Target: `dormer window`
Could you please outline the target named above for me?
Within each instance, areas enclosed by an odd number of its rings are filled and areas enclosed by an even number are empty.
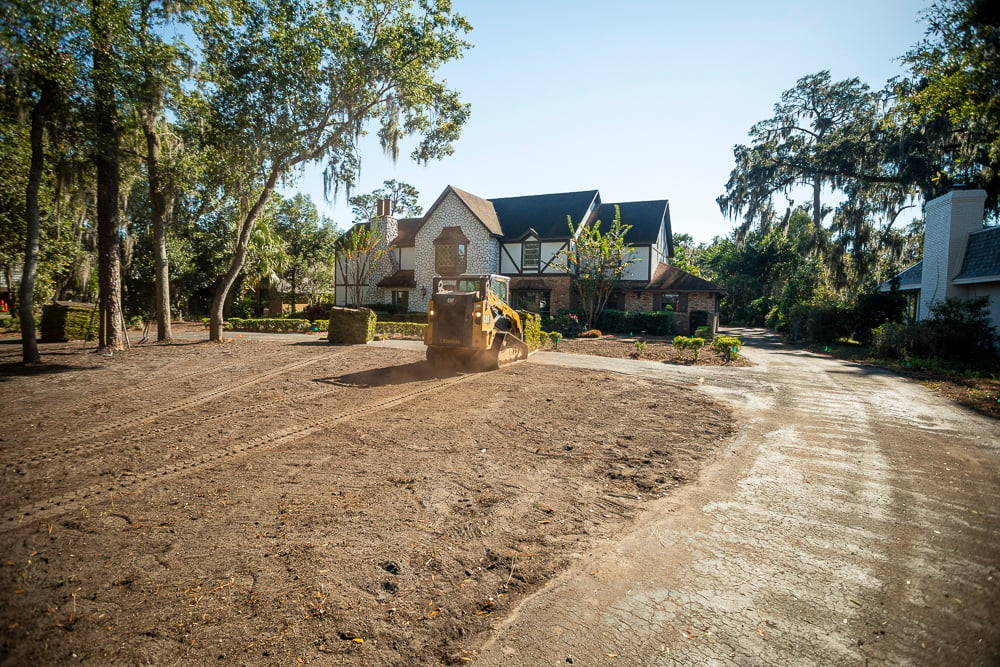
[[[467,264],[467,248],[468,240],[459,227],[445,227],[434,242],[435,252],[435,270],[439,275],[446,276],[458,275],[466,272]]]
[[[522,252],[522,271],[527,271],[532,270],[537,271],[540,266],[540,242],[536,240],[530,240],[523,243]]]

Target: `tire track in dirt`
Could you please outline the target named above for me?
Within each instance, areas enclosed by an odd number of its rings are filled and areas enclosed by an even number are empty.
[[[219,450],[210,452],[193,459],[164,466],[146,473],[135,475],[130,479],[119,479],[113,484],[98,484],[26,505],[4,515],[0,520],[0,534],[18,528],[24,522],[50,518],[87,505],[105,501],[112,502],[115,494],[127,495],[132,489],[211,467],[220,463],[255,450],[269,449],[285,443],[299,440],[333,424],[402,404],[426,394],[443,390],[476,377],[474,373],[444,379],[428,386],[375,402],[340,414],[318,419],[305,426],[293,426],[275,430]],[[297,368],[306,364],[294,364]]]
[[[255,412],[259,410],[297,401],[308,401],[341,391],[340,387],[316,391],[311,393],[288,396],[273,400],[260,402],[198,418],[186,420],[180,423],[168,426],[156,426],[97,443],[85,443],[51,452],[40,452],[16,462],[6,463],[7,470],[20,466],[48,463],[58,459],[90,451],[97,451],[111,446],[144,440],[152,436],[159,436],[226,418]]]
[[[348,350],[341,350],[287,365],[259,374],[239,383],[211,390],[164,407],[143,412],[141,416],[133,416],[80,433],[74,433],[66,437],[45,441],[46,450],[6,464],[6,468],[52,461],[67,454],[76,454],[142,436],[126,436],[122,439],[97,442],[86,442],[102,435],[139,426],[153,422],[165,416],[215,399],[283,374],[323,361],[346,354]],[[64,444],[71,445],[64,448]]]

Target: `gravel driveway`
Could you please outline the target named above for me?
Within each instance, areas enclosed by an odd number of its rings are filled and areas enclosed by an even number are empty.
[[[738,369],[674,366],[552,353],[534,354],[529,362],[599,368],[674,380],[734,405],[743,423],[724,455],[702,472],[699,481],[651,506],[633,532],[583,562],[531,598],[497,631],[476,662],[485,665],[859,665],[863,664],[1000,665],[1000,431],[996,423],[955,405],[919,385],[885,372],[788,348],[760,330],[732,330],[748,343],[744,351],[756,366]]]

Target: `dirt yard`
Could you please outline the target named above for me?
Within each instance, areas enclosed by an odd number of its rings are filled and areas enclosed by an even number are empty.
[[[26,372],[13,364],[20,356],[19,344],[0,343],[0,404],[3,408],[0,534],[1,664],[253,664],[422,665],[471,663],[491,626],[571,563],[586,560],[597,542],[621,533],[649,499],[666,494],[692,479],[734,427],[729,411],[688,387],[607,373],[522,363],[492,373],[435,375],[415,350],[254,341],[237,338],[228,343],[185,342],[167,346],[146,344],[107,359],[78,343],[41,345],[46,366]]]

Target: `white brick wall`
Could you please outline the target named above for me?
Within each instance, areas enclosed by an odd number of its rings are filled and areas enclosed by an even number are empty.
[[[986,194],[983,190],[955,190],[928,202],[925,208],[925,233],[922,278],[918,319],[929,317],[931,305],[950,296],[966,296],[967,290],[952,284],[952,280],[961,270],[969,233],[982,227]]]

